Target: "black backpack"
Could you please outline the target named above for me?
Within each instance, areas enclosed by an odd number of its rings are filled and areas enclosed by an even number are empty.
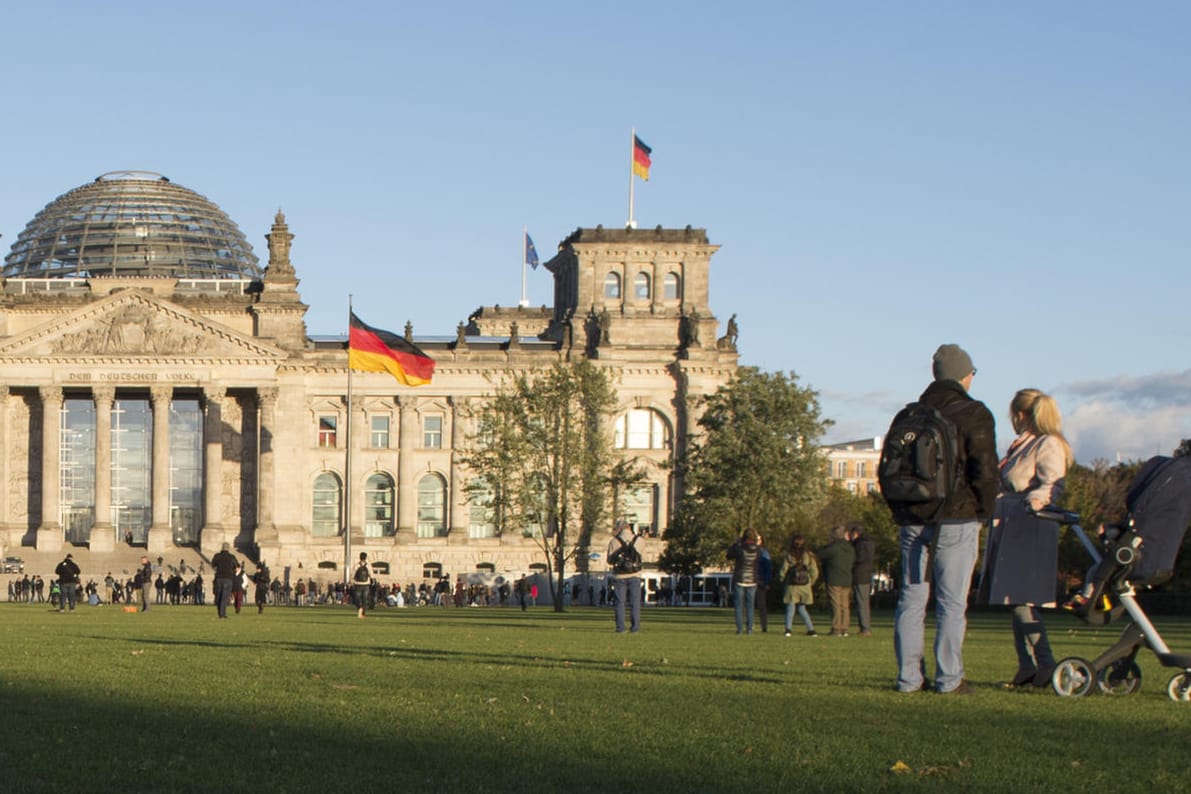
[[[618,536],[617,540],[622,545],[612,553],[609,560],[616,574],[633,574],[642,571],[642,557],[640,553],[635,547],[637,536],[634,536],[631,542],[625,543]]]
[[[921,402],[912,402],[896,415],[885,438],[878,470],[878,478],[883,496],[899,521],[925,524],[934,522],[959,481],[959,435],[955,424],[938,409]]]
[[[809,567],[800,561],[788,568],[785,577],[785,584],[795,586],[803,586],[811,584],[810,573]]]
[[[370,583],[371,577],[367,563],[362,563],[358,566],[354,576],[354,581],[358,584],[366,584]]]

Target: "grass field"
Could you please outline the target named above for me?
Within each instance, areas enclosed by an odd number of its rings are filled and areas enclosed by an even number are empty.
[[[213,607],[158,607],[139,615],[99,606],[60,615],[41,605],[0,604],[2,666],[0,696],[0,787],[4,791],[601,791],[744,792],[913,790],[1050,791],[1186,791],[1191,785],[1186,763],[1191,707],[1168,700],[1164,688],[1173,671],[1161,668],[1148,651],[1139,657],[1145,681],[1136,696],[1061,699],[1048,690],[1006,691],[996,685],[1015,669],[1007,613],[973,614],[967,646],[968,677],[977,691],[970,697],[894,693],[890,614],[878,614],[873,638],[784,637],[776,614],[767,634],[736,636],[728,610],[649,608],[639,635],[615,635],[610,610],[578,607],[564,614],[507,608],[378,610],[361,622],[348,607],[272,608],[217,621]],[[1113,642],[1120,626],[1092,630],[1061,614],[1048,621],[1057,654],[1094,656]],[[1191,621],[1160,617],[1156,621],[1174,650],[1191,649]]]

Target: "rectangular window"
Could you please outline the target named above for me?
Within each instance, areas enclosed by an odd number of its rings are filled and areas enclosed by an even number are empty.
[[[389,447],[389,438],[390,420],[388,416],[373,416],[371,419],[371,434],[370,439],[371,447],[377,449],[385,449]]]
[[[856,478],[863,478],[867,477],[867,462],[861,461],[856,463]]]
[[[318,419],[318,446],[324,448],[332,448],[336,447],[337,431],[337,416],[320,416]]]
[[[423,448],[436,449],[442,448],[442,430],[443,420],[441,416],[429,416],[424,418],[423,423]]]
[[[836,463],[836,477],[841,479],[846,478],[847,474],[847,461],[840,461]]]

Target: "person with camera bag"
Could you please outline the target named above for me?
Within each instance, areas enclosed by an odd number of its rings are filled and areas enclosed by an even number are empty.
[[[607,560],[612,572],[612,585],[614,596],[614,608],[616,632],[622,634],[625,630],[625,614],[627,601],[630,620],[629,631],[636,634],[639,630],[642,595],[641,588],[642,557],[635,545],[638,537],[626,520],[618,519],[615,525],[614,536],[608,545]]]

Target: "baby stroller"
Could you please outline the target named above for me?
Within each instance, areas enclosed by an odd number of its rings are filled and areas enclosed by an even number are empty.
[[[1075,613],[1089,624],[1104,625],[1127,613],[1131,621],[1116,644],[1091,661],[1077,657],[1065,658],[1056,665],[1051,681],[1054,692],[1065,697],[1082,697],[1096,689],[1105,694],[1126,695],[1140,690],[1142,672],[1134,659],[1144,645],[1154,652],[1162,666],[1182,669],[1169,680],[1166,693],[1174,701],[1191,702],[1191,654],[1172,653],[1137,601],[1136,589],[1156,586],[1171,579],[1176,558],[1191,517],[1191,457],[1170,458],[1161,456],[1150,459],[1133,479],[1126,497],[1127,517],[1122,525],[1110,529],[1094,544],[1078,524],[1079,514],[1048,507],[1037,515],[1070,526],[1097,564],[1090,581],[1095,587],[1086,604]]]

